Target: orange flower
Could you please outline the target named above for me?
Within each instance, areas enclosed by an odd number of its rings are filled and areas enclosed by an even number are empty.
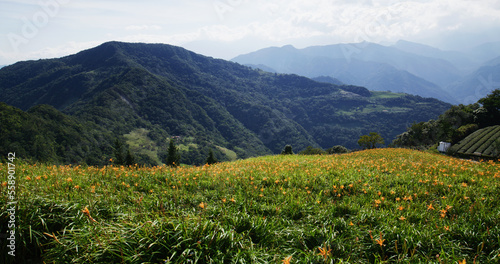
[[[286,258],[281,261],[285,264],[290,264],[290,262],[292,258],[292,256],[290,256]]]
[[[382,233],[380,233],[380,239],[376,239],[375,242],[377,244],[381,246],[381,247],[385,245],[383,244],[385,240],[384,238],[383,240]]]
[[[82,214],[83,212],[84,214],[89,216],[90,214],[90,212],[87,206],[84,206],[86,207],[82,210]]]
[[[320,247],[318,248],[320,252],[319,255],[323,256],[325,259],[326,260],[331,254],[331,250],[328,246],[328,249],[327,247],[323,248]]]
[[[432,206],[432,202],[428,207],[427,210],[434,210],[434,207]]]
[[[201,209],[205,209],[207,206],[207,204],[203,202],[202,201],[199,205],[199,206]]]
[[[91,221],[96,222],[97,222],[95,219],[94,220],[90,214],[90,212],[88,208],[87,207],[86,205],[85,207],[82,211],[82,213],[86,215]]]

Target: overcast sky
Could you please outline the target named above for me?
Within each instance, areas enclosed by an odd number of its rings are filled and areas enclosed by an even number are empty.
[[[132,42],[163,43],[181,46],[204,55],[226,59],[230,59],[240,54],[271,46],[280,46],[291,44],[298,48],[309,46],[366,41],[385,44],[402,39],[435,46],[444,49],[457,49],[491,41],[500,41],[500,0],[425,0],[405,1],[383,0],[194,0],[175,1],[171,0],[16,0],[1,0],[0,5],[0,65],[13,63],[20,60],[61,57],[113,40]]]

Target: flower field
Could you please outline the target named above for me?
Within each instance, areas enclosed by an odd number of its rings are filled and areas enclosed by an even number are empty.
[[[2,246],[2,263],[22,263],[31,260],[48,263],[500,263],[500,163],[491,162],[476,162],[423,152],[401,149],[376,149],[342,155],[309,156],[283,155],[262,157],[198,167],[100,167],[29,165],[17,160],[16,260],[6,254],[6,247]],[[1,190],[0,230],[7,234],[7,182],[2,182]],[[1,164],[2,175],[6,175],[7,165]]]

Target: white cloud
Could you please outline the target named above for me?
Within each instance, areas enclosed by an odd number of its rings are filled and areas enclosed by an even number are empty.
[[[332,44],[338,42],[350,42],[369,41],[376,42],[395,41],[402,39],[439,43],[438,39],[448,36],[468,33],[493,32],[494,28],[500,28],[500,0],[414,0],[410,1],[388,0],[266,0],[255,0],[167,1],[159,0],[138,1],[90,0],[85,1],[65,0],[65,4],[60,6],[59,11],[28,45],[22,46],[20,54],[5,54],[11,48],[0,42],[0,61],[26,58],[28,54],[48,57],[58,54],[58,49],[49,47],[68,47],[68,50],[79,45],[67,43],[96,43],[111,40],[164,43],[179,45],[190,43],[223,43],[225,48],[231,44],[242,45],[242,40],[251,41],[243,46],[259,48],[263,45],[281,45],[288,44],[313,45]],[[22,32],[22,17],[32,18],[33,14],[43,9],[27,0],[13,1],[8,0],[4,9],[0,10],[0,17],[5,18],[7,22],[0,25],[0,37],[4,37],[10,32]],[[490,33],[488,40],[495,39]],[[207,53],[211,55],[209,49],[204,49]],[[495,38],[500,41],[500,34]],[[216,9],[223,6],[227,9]]]
[[[154,31],[161,30],[162,28],[161,26],[155,25],[129,25],[131,26],[127,26],[125,29],[129,31]]]

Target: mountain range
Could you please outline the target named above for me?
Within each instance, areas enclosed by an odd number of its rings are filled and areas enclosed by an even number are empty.
[[[69,155],[69,150],[77,155],[97,153],[90,163],[106,162],[113,157],[113,141],[124,141],[133,153],[152,164],[159,164],[164,160],[169,139],[175,139],[181,153],[181,163],[203,164],[205,156],[212,148],[220,161],[281,152],[285,144],[291,144],[297,151],[309,146],[327,148],[337,145],[356,148],[359,137],[372,131],[378,132],[388,140],[403,132],[410,124],[435,118],[451,106],[435,99],[390,92],[372,92],[362,86],[342,85],[330,77],[316,81],[298,75],[265,72],[232,62],[203,56],[179,47],[163,44],[109,42],[64,58],[20,62],[0,69],[0,100],[11,116],[2,115],[19,131],[9,135],[8,142],[2,141],[1,151],[15,151],[23,146],[15,143],[21,136],[26,148],[36,140],[57,144],[53,157]],[[79,131],[88,144],[80,147],[79,142],[71,142],[75,147],[65,149],[66,136],[76,132],[67,131]],[[38,127],[31,120],[41,120],[51,126]],[[45,137],[36,133],[50,133],[51,137]],[[74,162],[61,157],[60,162]],[[96,144],[100,140],[105,140],[107,144]],[[9,131],[4,123],[2,130]],[[63,124],[59,129],[53,124]],[[24,130],[30,136],[22,135]],[[92,148],[105,148],[97,151]],[[68,120],[61,123],[56,120]],[[48,132],[55,129],[59,132]]]
[[[232,61],[256,68],[279,73],[297,74],[312,78],[323,76],[329,76],[337,79],[344,83],[363,86],[371,90],[401,92],[418,95],[424,97],[433,97],[454,104],[476,101],[496,88],[500,87],[500,43],[489,43],[464,51],[444,51],[425,45],[404,41],[398,41],[395,45],[385,46],[368,42],[309,47],[301,49],[297,49],[289,45],[281,47],[271,47],[235,57]],[[478,86],[484,86],[484,82],[481,78],[490,80],[499,87],[482,87],[485,89],[474,89]]]

